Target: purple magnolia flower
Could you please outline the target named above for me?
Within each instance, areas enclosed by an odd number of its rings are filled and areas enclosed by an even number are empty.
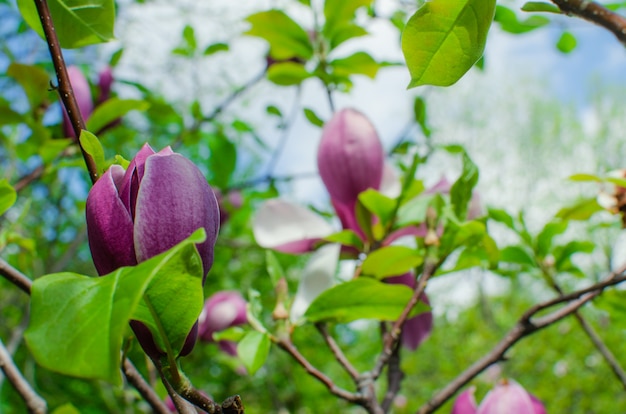
[[[362,113],[352,109],[342,109],[324,127],[318,151],[317,162],[320,175],[331,197],[331,201],[345,229],[351,229],[363,236],[363,234],[356,220],[355,207],[358,195],[369,188],[379,189],[383,178],[384,162],[384,152],[379,138],[373,125]]]
[[[213,262],[214,246],[219,228],[219,210],[214,193],[199,169],[190,161],[181,155],[175,153],[168,147],[157,153],[146,143],[132,161],[126,171],[119,165],[112,165],[93,186],[87,198],[86,212],[88,239],[95,267],[100,275],[105,275],[123,266],[133,266],[171,248],[186,238],[199,228],[204,228],[207,234],[207,240],[197,246],[203,265],[203,283]],[[147,328],[139,323],[132,323],[145,350],[152,356],[156,348]],[[197,328],[193,329],[188,340],[193,348]],[[150,336],[150,342],[140,337]]]
[[[433,316],[431,311],[427,311],[405,321],[401,337],[402,343],[407,349],[414,350],[425,340],[430,336],[433,326]],[[403,284],[413,289],[415,288],[416,284],[415,277],[410,273],[403,274],[405,275],[386,278],[385,281],[392,284]],[[420,300],[425,304],[430,305],[429,300],[425,293],[421,295]]]
[[[78,67],[74,66],[69,66],[67,69],[68,75],[82,118],[86,120],[92,113],[94,107],[90,87],[86,78]],[[64,132],[67,137],[76,137],[68,115],[65,109],[63,109],[63,124]]]
[[[231,327],[247,323],[247,318],[246,309],[247,303],[238,291],[221,291],[211,296],[206,302],[202,313],[199,319],[199,338],[207,342],[213,342],[213,334]],[[219,341],[218,344],[223,351],[231,355],[236,356],[237,354],[236,350],[237,344],[231,341]]]
[[[485,397],[477,408],[473,394],[475,388],[471,388],[461,393],[455,402],[453,407],[452,414],[546,414],[545,408],[541,401],[526,391],[523,387],[513,380],[505,379],[496,385]]]
[[[99,94],[97,100],[97,104],[101,104],[107,100],[111,97],[111,88],[114,78],[113,79],[112,69],[110,66],[106,66],[99,74],[98,80]]]

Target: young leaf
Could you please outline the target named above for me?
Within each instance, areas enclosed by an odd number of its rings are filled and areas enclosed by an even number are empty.
[[[121,385],[120,354],[123,337],[129,321],[134,315],[147,290],[152,292],[147,294],[151,301],[156,297],[152,294],[160,293],[159,301],[153,301],[154,307],[159,313],[163,330],[168,336],[174,352],[178,353],[184,340],[180,332],[188,333],[202,310],[202,265],[195,244],[204,241],[204,231],[197,231],[187,239],[171,249],[136,266],[121,268],[106,276],[95,278],[66,272],[49,275],[36,279],[32,286],[30,323],[25,334],[26,342],[37,362],[48,369],[64,374],[89,379],[102,379]],[[188,285],[191,290],[183,292],[169,289],[176,284]]]
[[[6,179],[0,179],[0,216],[4,214],[15,202],[17,198],[17,194],[15,190],[9,183]]]
[[[246,20],[251,23],[252,27],[245,33],[249,35],[264,38],[270,45],[270,56],[277,60],[285,60],[297,57],[307,60],[313,56],[313,49],[308,35],[305,30],[281,10],[269,10],[250,15]]]
[[[308,78],[312,76],[302,64],[293,62],[283,62],[277,63],[271,65],[267,72],[268,81],[269,80],[277,85],[284,86],[289,86],[298,85]]]
[[[369,211],[377,217],[379,218],[383,226],[386,226],[392,218],[396,205],[396,201],[388,197],[373,189],[369,189],[359,194],[358,198],[360,203]]]
[[[61,47],[66,48],[76,48],[109,41],[114,39],[115,4],[113,0],[49,0],[48,3],[52,19]],[[45,40],[44,33],[34,1],[28,0],[17,0],[17,4],[24,19],[28,24],[35,31]]]
[[[451,187],[450,192],[451,201],[453,205],[455,214],[459,219],[463,220],[467,217],[468,204],[472,197],[473,188],[474,188],[478,181],[479,175],[478,169],[466,152],[463,152],[463,170],[460,177],[457,180]]]
[[[367,256],[362,265],[362,274],[370,276],[378,279],[382,279],[388,277],[401,275],[410,271],[410,270],[423,263],[423,257],[417,250],[404,246],[386,246],[374,251]]]
[[[533,15],[524,20],[519,20],[515,12],[507,7],[501,5],[497,5],[494,21],[498,22],[504,31],[515,34],[520,34],[532,31],[549,23],[549,19],[543,16]]]
[[[357,52],[347,57],[335,59],[328,63],[332,66],[335,75],[340,76],[348,76],[356,74],[364,75],[374,79],[380,67],[379,63],[374,60],[367,52]]]
[[[337,38],[339,34],[354,18],[355,13],[358,8],[366,6],[372,3],[372,0],[342,0],[340,1],[328,0],[324,2],[324,8],[325,24],[323,28],[323,32],[326,37],[333,40],[332,45],[334,47],[341,43]]]
[[[423,98],[419,96],[417,96],[414,101],[414,117],[415,121],[419,124],[423,134],[427,138],[431,136],[431,131],[427,124],[426,104]]]
[[[223,43],[219,42],[221,43],[213,43],[206,47],[203,53],[204,56],[208,56],[222,51],[227,51],[229,50],[229,46],[227,43]]]
[[[97,133],[110,124],[133,110],[144,111],[149,108],[149,103],[142,100],[131,100],[133,99],[124,100],[116,98],[111,98],[100,105],[96,107],[94,111],[86,122],[86,126],[88,130],[93,131]]]
[[[38,108],[43,102],[47,100],[50,92],[48,91],[49,87],[50,77],[46,71],[40,67],[15,63],[11,63],[8,68],[6,73],[17,81],[25,92],[30,105],[31,110]]]
[[[397,319],[412,296],[412,291],[408,286],[387,284],[367,277],[361,277],[336,286],[324,292],[313,301],[304,316],[309,322],[318,322],[327,321],[341,323],[346,323],[360,319],[373,319],[383,321],[392,321]],[[425,311],[426,305],[418,306],[417,310]]]
[[[310,123],[318,127],[323,127],[324,123],[324,122],[312,109],[308,108],[304,108],[303,110],[305,116]]]
[[[561,52],[566,54],[569,53],[575,49],[577,44],[577,41],[575,36],[569,32],[565,31],[560,37],[556,45],[557,49]]]
[[[560,220],[547,223],[537,237],[536,248],[537,254],[541,257],[546,257],[550,251],[552,247],[553,238],[558,235],[564,233],[568,226],[568,221],[564,220]]]
[[[333,243],[338,243],[345,246],[351,246],[355,247],[360,250],[363,248],[363,242],[359,236],[352,230],[347,229],[330,235],[323,239],[327,241]]]
[[[546,12],[558,14],[561,14],[561,10],[555,5],[550,3],[535,1],[529,1],[524,4],[521,8],[522,11],[529,12]]]
[[[100,142],[98,138],[92,133],[86,130],[82,130],[80,134],[79,140],[82,147],[94,160],[98,169],[98,173],[102,173],[106,171],[105,164],[105,160],[104,151]]]
[[[487,34],[494,16],[496,0],[434,0],[423,4],[409,20],[402,35],[402,49],[411,77],[410,88],[422,85],[449,86],[458,81],[476,62],[483,55]]]
[[[275,286],[279,280],[285,277],[285,274],[283,269],[275,255],[271,250],[266,250],[266,268],[271,280],[273,285]]]
[[[257,331],[251,331],[237,344],[237,353],[250,375],[253,375],[258,369],[262,367],[266,360],[269,353],[271,343],[268,335]]]

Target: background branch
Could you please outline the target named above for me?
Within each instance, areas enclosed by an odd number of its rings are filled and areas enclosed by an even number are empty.
[[[527,310],[514,326],[496,346],[487,354],[473,364],[449,383],[429,401],[418,410],[419,414],[432,413],[449,399],[460,389],[489,366],[503,359],[506,352],[521,339],[560,320],[576,311],[582,306],[599,295],[605,288],[625,281],[626,277],[622,275],[626,269],[622,268],[620,271],[611,273],[604,281],[593,285],[587,288],[576,291],[536,305]],[[557,310],[545,316],[532,320],[530,319],[539,312],[564,302],[571,302]]]
[[[617,38],[621,42],[626,46],[626,18],[618,14],[595,2],[588,0],[552,0],[553,3],[557,5],[562,12],[568,15],[574,15],[603,27],[613,33]]]
[[[21,374],[17,367],[14,363],[8,351],[0,339],[0,367],[9,381],[21,396],[27,407],[30,413],[43,414],[47,412],[47,402],[37,394],[26,380]]]

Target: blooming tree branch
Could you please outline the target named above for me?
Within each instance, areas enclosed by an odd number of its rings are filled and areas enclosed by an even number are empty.
[[[626,281],[625,267],[618,271],[610,273],[605,280],[580,290],[543,302],[532,307],[523,314],[515,325],[492,350],[460,374],[418,410],[418,414],[425,414],[432,413],[447,401],[460,389],[489,366],[503,359],[506,352],[522,338],[561,320],[575,312],[581,307],[602,293],[605,288]],[[541,311],[562,303],[568,304],[547,315],[533,320],[533,316]]]
[[[626,46],[626,18],[608,9],[602,5],[593,1],[587,0],[552,0],[553,3],[557,5],[562,12],[568,15],[575,15],[603,27],[613,33],[617,38],[621,42]]]

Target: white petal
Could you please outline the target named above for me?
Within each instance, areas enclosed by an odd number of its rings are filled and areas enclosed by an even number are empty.
[[[395,198],[399,196],[401,192],[401,181],[394,167],[386,163],[383,169],[383,174],[379,192],[391,198]]]
[[[254,236],[258,244],[263,247],[271,248],[295,241],[314,238],[323,238],[333,233],[333,227],[322,218],[305,207],[279,199],[272,199],[263,203],[258,210],[254,218],[252,227]]]
[[[334,277],[339,259],[340,249],[340,244],[329,244],[322,247],[312,254],[303,272],[299,286],[291,308],[291,320],[296,321],[304,314],[313,300],[320,294],[334,285]]]

